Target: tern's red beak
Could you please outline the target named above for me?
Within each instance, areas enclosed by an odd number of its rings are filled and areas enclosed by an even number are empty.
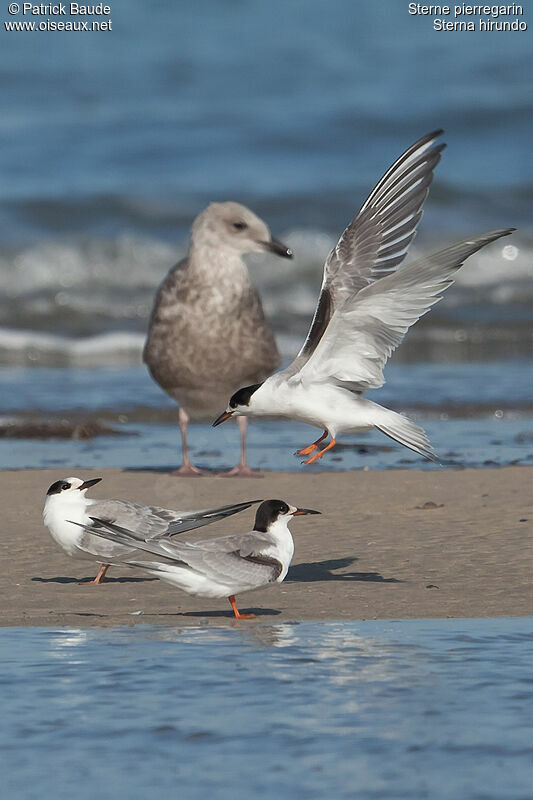
[[[232,412],[224,411],[212,424],[212,426],[215,427],[229,419],[233,414],[235,412],[231,411]]]
[[[302,515],[321,514],[321,512],[315,510],[307,509],[297,508],[297,510],[292,514],[293,516]]]

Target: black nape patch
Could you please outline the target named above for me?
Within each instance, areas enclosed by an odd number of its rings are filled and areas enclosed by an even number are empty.
[[[256,513],[254,526],[254,530],[260,532],[266,532],[270,524],[272,523],[278,518],[280,514],[287,514],[289,510],[289,506],[284,501],[273,499],[262,502]]]
[[[257,384],[242,388],[235,392],[230,399],[229,404],[230,408],[234,409],[240,406],[248,406],[250,401],[251,397],[256,390],[262,386],[262,382]]]
[[[58,480],[52,484],[49,488],[47,492],[47,496],[59,493],[65,488],[63,487],[70,488],[70,485],[63,480]]]

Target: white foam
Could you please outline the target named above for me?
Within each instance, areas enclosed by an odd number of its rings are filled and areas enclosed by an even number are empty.
[[[43,366],[74,366],[93,367],[117,365],[139,365],[141,361],[141,354],[145,338],[143,334],[124,332],[110,333],[82,338],[73,338],[34,331],[28,331],[0,328],[0,361],[5,364]]]
[[[158,240],[123,235],[113,241],[89,240],[49,241],[0,255],[0,340],[0,362],[11,364],[75,365],[92,366],[140,363],[144,334],[157,285],[185,252],[185,242],[178,247]],[[335,237],[316,230],[294,230],[278,234],[296,254],[291,262],[271,256],[250,257],[252,279],[259,289],[267,315],[271,318],[278,333],[303,338],[313,313],[320,288],[324,261],[336,241]],[[473,255],[459,272],[454,287],[446,293],[439,311],[465,303],[490,304],[533,303],[533,247],[526,234],[518,231]],[[410,261],[440,249],[465,236],[447,235],[437,243],[417,241],[406,258]],[[433,320],[430,314],[426,326]]]

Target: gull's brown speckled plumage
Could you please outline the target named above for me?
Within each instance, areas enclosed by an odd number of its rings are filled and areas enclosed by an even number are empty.
[[[159,288],[154,303],[143,357],[155,381],[195,420],[212,419],[225,401],[239,386],[264,381],[280,364],[280,356],[273,333],[265,317],[259,295],[252,283],[243,257],[244,253],[269,250],[290,257],[290,251],[272,238],[268,227],[248,209],[235,202],[211,204],[194,222],[189,252],[185,259],[172,268]]]
[[[211,419],[219,410],[221,397],[226,402],[228,391],[232,393],[239,386],[260,382],[270,375],[280,364],[280,357],[274,335],[266,320],[258,293],[249,280],[241,280],[238,285],[220,288],[207,281],[196,281],[190,273],[188,257],[170,271],[157,293],[144,352],[144,359],[157,383],[181,405],[185,406],[193,419]]]

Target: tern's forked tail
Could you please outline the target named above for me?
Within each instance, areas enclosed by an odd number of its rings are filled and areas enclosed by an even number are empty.
[[[424,430],[408,418],[398,413],[377,404],[372,404],[379,413],[376,413],[376,419],[373,426],[392,439],[435,463],[439,463],[427,436]]]

